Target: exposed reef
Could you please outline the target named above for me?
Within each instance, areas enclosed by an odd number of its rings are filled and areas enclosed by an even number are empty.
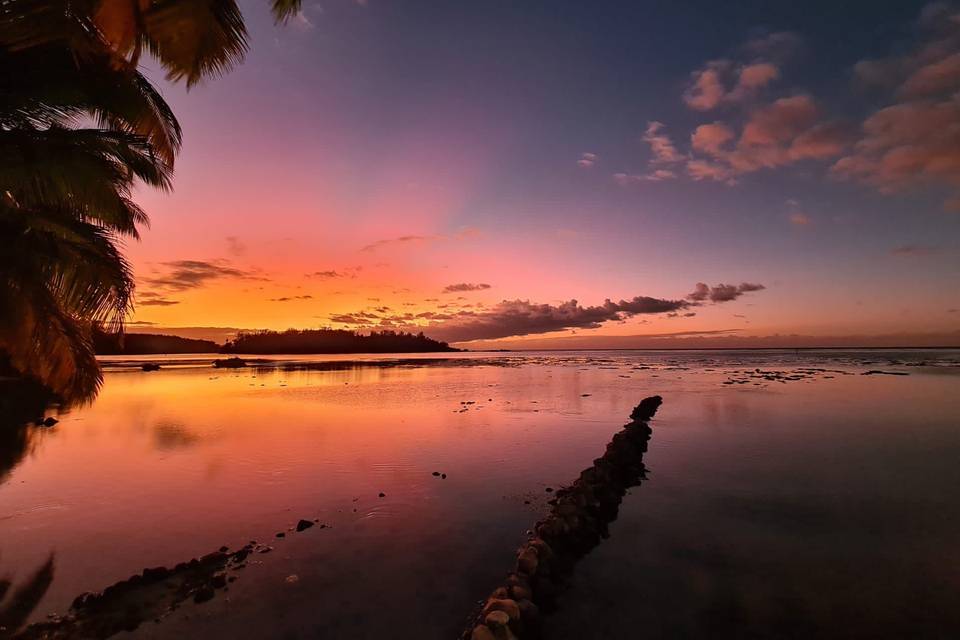
[[[230,358],[220,359],[213,361],[213,367],[218,368],[242,368],[247,366],[247,362],[243,359],[238,357],[232,357]]]
[[[569,486],[556,490],[549,514],[536,524],[529,539],[518,549],[515,565],[504,581],[477,609],[461,636],[462,640],[515,640],[540,637],[541,611],[548,611],[555,606],[555,599],[563,582],[571,573],[576,562],[590,551],[609,535],[608,526],[617,516],[622,499],[628,489],[641,483],[647,473],[642,459],[652,432],[648,424],[662,402],[661,396],[652,396],[643,400],[630,414],[631,422],[613,437],[605,452]]]
[[[211,553],[171,567],[148,568],[97,593],[84,593],[75,598],[68,612],[62,616],[51,616],[49,620],[32,624],[16,634],[18,624],[0,629],[0,638],[11,637],[30,640],[52,640],[80,638],[102,640],[124,631],[130,632],[150,621],[158,621],[187,602],[201,604],[213,599],[219,591],[226,591],[253,554],[266,554],[273,550],[272,546],[252,541],[233,553],[225,546]],[[327,529],[327,524],[317,524],[316,520],[301,519],[288,531],[301,533],[315,526],[319,529]],[[286,537],[286,532],[277,533],[278,538]]]

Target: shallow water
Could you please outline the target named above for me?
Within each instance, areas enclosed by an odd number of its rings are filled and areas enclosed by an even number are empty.
[[[639,400],[655,393],[665,397],[645,459],[651,477],[626,497],[609,538],[580,564],[547,627],[550,638],[633,637],[642,629],[653,637],[957,637],[960,622],[954,606],[960,591],[960,351],[840,351],[815,352],[570,352],[265,358],[255,368],[214,370],[208,358],[194,356],[165,359],[161,372],[140,372],[140,358],[110,358],[103,391],[93,405],[64,412],[54,429],[30,429],[22,441],[4,442],[0,470],[0,574],[18,584],[53,556],[53,580],[29,618],[33,622],[68,609],[75,595],[101,589],[147,567],[176,564],[226,545],[234,549],[253,539],[274,547],[236,573],[238,579],[207,604],[185,604],[158,624],[144,624],[133,635],[159,638],[201,635],[249,637],[456,637],[474,607],[511,567],[514,550],[546,508],[547,488],[570,482],[597,457]],[[328,525],[276,538],[303,517]],[[910,375],[861,375],[870,369]]]

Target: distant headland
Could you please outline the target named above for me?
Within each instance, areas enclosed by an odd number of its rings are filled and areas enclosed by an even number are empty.
[[[143,333],[129,333],[122,335],[97,331],[94,336],[94,344],[97,355],[133,355],[199,353],[262,354],[317,354],[455,352],[460,350],[426,336],[422,332],[416,334],[386,330],[367,334],[348,330],[326,329],[310,329],[304,330],[290,329],[285,331],[242,331],[222,345],[212,341],[168,335]]]

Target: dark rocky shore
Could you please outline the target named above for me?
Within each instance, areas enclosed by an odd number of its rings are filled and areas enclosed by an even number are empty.
[[[274,547],[252,541],[233,553],[227,547],[173,566],[148,568],[97,593],[84,593],[77,597],[66,614],[62,616],[52,616],[48,621],[32,624],[12,636],[17,639],[38,640],[85,638],[103,640],[125,631],[130,632],[150,621],[160,622],[163,617],[188,602],[199,604],[212,600],[219,591],[227,591],[252,554],[265,554],[273,551]],[[311,520],[300,519],[289,531],[300,533],[312,528],[326,529],[327,525]],[[0,638],[8,637],[16,628],[0,629]],[[284,538],[287,532],[278,532],[276,538]]]
[[[557,490],[547,517],[537,523],[530,538],[518,549],[515,565],[504,581],[480,606],[461,636],[462,640],[515,640],[540,637],[541,612],[547,612],[554,607],[557,594],[577,561],[607,537],[609,523],[616,519],[621,501],[628,489],[639,484],[645,477],[646,469],[643,460],[652,431],[648,424],[662,402],[661,396],[652,396],[643,400],[630,415],[631,422],[612,438],[605,452],[569,486]]]

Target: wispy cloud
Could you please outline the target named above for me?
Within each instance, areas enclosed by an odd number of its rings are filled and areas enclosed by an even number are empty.
[[[240,269],[233,266],[228,262],[220,260],[207,261],[201,260],[179,260],[160,263],[166,269],[166,273],[153,277],[145,278],[144,282],[154,287],[168,291],[183,291],[202,287],[212,281],[223,279],[233,279],[266,280],[256,272]]]
[[[482,233],[478,228],[468,227],[452,235],[406,235],[393,238],[383,239],[363,246],[360,250],[362,252],[372,252],[393,246],[416,245],[423,245],[441,241],[452,240],[467,240],[480,237]]]
[[[232,255],[238,257],[244,255],[247,250],[247,246],[237,236],[227,236],[225,239],[227,246],[227,251]]]
[[[312,295],[306,294],[308,295],[288,296],[268,299],[268,301],[275,302],[284,302],[300,300],[308,300],[313,299]]]
[[[321,270],[305,274],[307,278],[311,278],[325,280],[343,278],[357,278],[357,272],[363,270],[360,266],[339,271],[335,270]]]
[[[446,294],[458,292],[469,292],[490,289],[492,285],[484,283],[460,283],[448,285],[442,290],[442,293]]]
[[[928,245],[914,245],[906,244],[895,247],[890,251],[891,255],[901,257],[913,257],[934,255],[942,251],[939,247]]]
[[[136,297],[140,306],[172,306],[180,303],[179,301],[170,299],[159,293],[146,291],[147,292],[137,292]]]
[[[582,168],[591,168],[598,162],[599,158],[596,154],[588,152],[583,152],[577,162],[578,166]]]
[[[678,152],[674,144],[670,138],[665,132],[665,125],[658,121],[650,121],[643,136],[643,140],[650,146],[652,157],[651,162],[654,164],[672,164],[683,160],[684,156]]]

